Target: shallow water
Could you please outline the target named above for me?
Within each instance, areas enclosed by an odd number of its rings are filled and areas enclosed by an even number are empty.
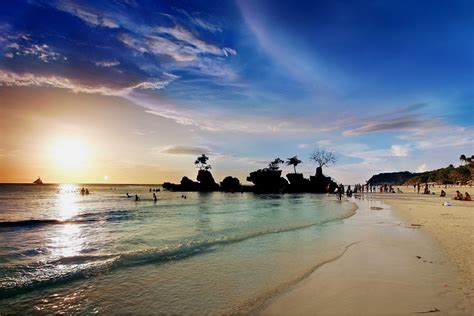
[[[266,297],[276,289],[290,283],[326,258],[326,254],[340,245],[331,238],[331,225],[343,225],[342,219],[353,214],[353,204],[335,201],[333,196],[304,194],[270,195],[215,193],[186,193],[187,199],[180,198],[183,193],[158,192],[158,201],[154,202],[148,186],[87,185],[92,194],[82,196],[77,185],[0,185],[0,312],[54,312],[161,313],[198,314],[206,313],[213,314],[231,313]],[[139,203],[125,196],[127,192],[141,196]]]

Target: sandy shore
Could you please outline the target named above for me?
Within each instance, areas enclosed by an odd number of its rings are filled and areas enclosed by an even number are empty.
[[[342,245],[357,242],[348,249],[340,248],[341,256],[337,259],[321,266],[308,277],[287,291],[275,297],[256,310],[255,314],[272,315],[411,315],[415,313],[428,313],[435,312],[439,315],[474,315],[473,301],[472,278],[468,275],[472,268],[472,243],[468,245],[469,240],[472,240],[474,205],[449,207],[441,206],[442,201],[434,196],[420,196],[410,193],[391,195],[375,194],[355,200],[359,207],[356,215],[345,220],[345,224],[336,228]],[[441,233],[437,233],[437,225],[444,226]],[[462,233],[452,235],[454,230],[463,230]],[[471,211],[470,215],[459,215],[458,208],[462,214]],[[432,238],[423,231],[433,234],[437,238]],[[448,241],[440,242],[445,234]],[[430,206],[425,208],[427,199]],[[412,223],[424,226],[411,226]],[[456,248],[455,244],[463,246]]]
[[[447,255],[450,260],[462,274],[462,283],[464,292],[469,294],[474,306],[474,201],[469,202],[451,200],[455,195],[455,191],[458,190],[463,194],[468,191],[472,197],[474,192],[474,188],[470,187],[452,187],[444,189],[447,193],[447,197],[441,198],[439,194],[442,188],[429,188],[437,195],[432,195],[416,194],[412,188],[399,188],[405,193],[401,194],[379,194],[375,197],[382,200],[393,207],[396,216],[411,225],[421,225],[420,230],[430,235],[440,246]],[[453,206],[442,206],[445,201],[451,202]]]

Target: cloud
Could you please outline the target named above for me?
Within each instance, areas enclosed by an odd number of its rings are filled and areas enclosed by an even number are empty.
[[[45,44],[29,44],[21,45],[17,43],[12,42],[6,46],[6,52],[5,57],[10,58],[17,56],[35,56],[42,61],[46,63],[51,62],[49,61],[67,60],[67,58],[61,54],[53,50],[52,48]]]
[[[60,11],[68,13],[82,20],[88,24],[93,26],[97,26],[109,28],[118,28],[119,24],[111,17],[106,15],[102,12],[95,11],[95,10],[89,7],[83,6],[68,0],[58,0],[53,7]]]
[[[416,170],[417,173],[421,173],[427,171],[428,169],[427,170],[427,166],[424,162],[423,164],[417,167]]]
[[[120,62],[115,60],[111,60],[113,61],[98,61],[94,62],[95,65],[99,67],[109,68],[110,67],[114,67],[120,65]]]
[[[401,107],[394,110],[384,113],[380,115],[361,120],[362,122],[356,122],[356,124],[362,124],[362,126],[347,130],[342,133],[345,136],[355,136],[372,133],[382,132],[405,131],[416,131],[420,129],[432,128],[436,126],[440,123],[438,119],[428,118],[418,112],[420,109],[424,108],[428,105],[424,103],[418,103]]]
[[[392,145],[391,148],[392,155],[396,157],[407,157],[410,149],[408,145]]]
[[[412,118],[400,118],[396,119],[391,119],[380,122],[372,122],[368,123],[363,126],[353,129],[342,132],[344,136],[355,136],[374,132],[378,132],[397,131],[402,130],[413,129],[419,126],[419,120]]]
[[[129,33],[123,33],[118,36],[118,39],[127,46],[141,53],[147,53],[158,56],[168,56],[178,62],[188,62],[196,60],[202,55],[209,55],[227,57],[238,54],[235,50],[230,48],[220,48],[214,45],[201,40],[192,33],[181,26],[176,26],[172,27],[155,27],[150,31],[146,32],[141,35]]]
[[[212,154],[211,150],[207,147],[195,146],[181,146],[178,145],[174,146],[170,146],[160,151],[161,153],[177,155],[193,155],[208,154]]]
[[[0,86],[17,86],[26,87],[30,86],[41,87],[48,87],[66,89],[76,92],[89,93],[96,93],[105,95],[124,96],[135,90],[162,89],[172,82],[176,78],[170,77],[162,80],[146,81],[123,87],[113,87],[98,85],[87,85],[74,80],[59,76],[48,76],[36,75],[29,73],[19,74],[7,71],[0,70]]]
[[[208,21],[203,17],[201,13],[196,13],[190,14],[186,11],[183,9],[178,8],[174,8],[175,10],[183,15],[193,24],[212,33],[221,32],[222,32],[222,28]]]

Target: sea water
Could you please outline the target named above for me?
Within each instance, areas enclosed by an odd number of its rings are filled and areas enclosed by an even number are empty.
[[[81,185],[53,185],[0,185],[0,313],[67,313],[150,314],[154,313],[175,314],[224,314],[248,311],[295,281],[323,261],[335,247],[342,247],[331,236],[332,225],[344,225],[343,219],[355,213],[352,203],[337,201],[334,196],[312,194],[258,195],[251,193],[238,193],[156,192],[158,200],[154,202],[150,186],[126,185],[82,185],[90,191],[89,195],[80,195]],[[134,194],[141,198],[135,202]]]

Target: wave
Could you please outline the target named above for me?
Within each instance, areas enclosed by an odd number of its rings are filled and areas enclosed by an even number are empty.
[[[114,221],[129,220],[134,216],[127,210],[111,210],[111,211],[92,213],[87,213],[79,214],[71,219],[64,220],[62,219],[35,219],[12,221],[0,221],[0,228],[31,228],[52,225],[77,224],[84,224],[103,220],[110,221]]]
[[[92,220],[70,220],[50,219],[36,219],[32,220],[9,221],[0,222],[0,228],[5,228],[28,227],[33,227],[49,225],[73,224],[77,224],[90,222]]]
[[[40,261],[35,265],[23,267],[16,267],[15,271],[11,271],[10,276],[0,280],[0,297],[10,297],[42,287],[61,284],[88,277],[114,269],[124,268],[149,264],[170,262],[188,258],[192,256],[199,255],[213,251],[216,246],[236,243],[266,235],[282,233],[304,229],[334,221],[338,221],[353,215],[355,208],[343,216],[338,218],[318,221],[302,225],[271,229],[239,235],[222,236],[203,240],[194,240],[180,243],[160,248],[154,248],[138,251],[100,255],[80,255],[65,257],[45,263]]]

